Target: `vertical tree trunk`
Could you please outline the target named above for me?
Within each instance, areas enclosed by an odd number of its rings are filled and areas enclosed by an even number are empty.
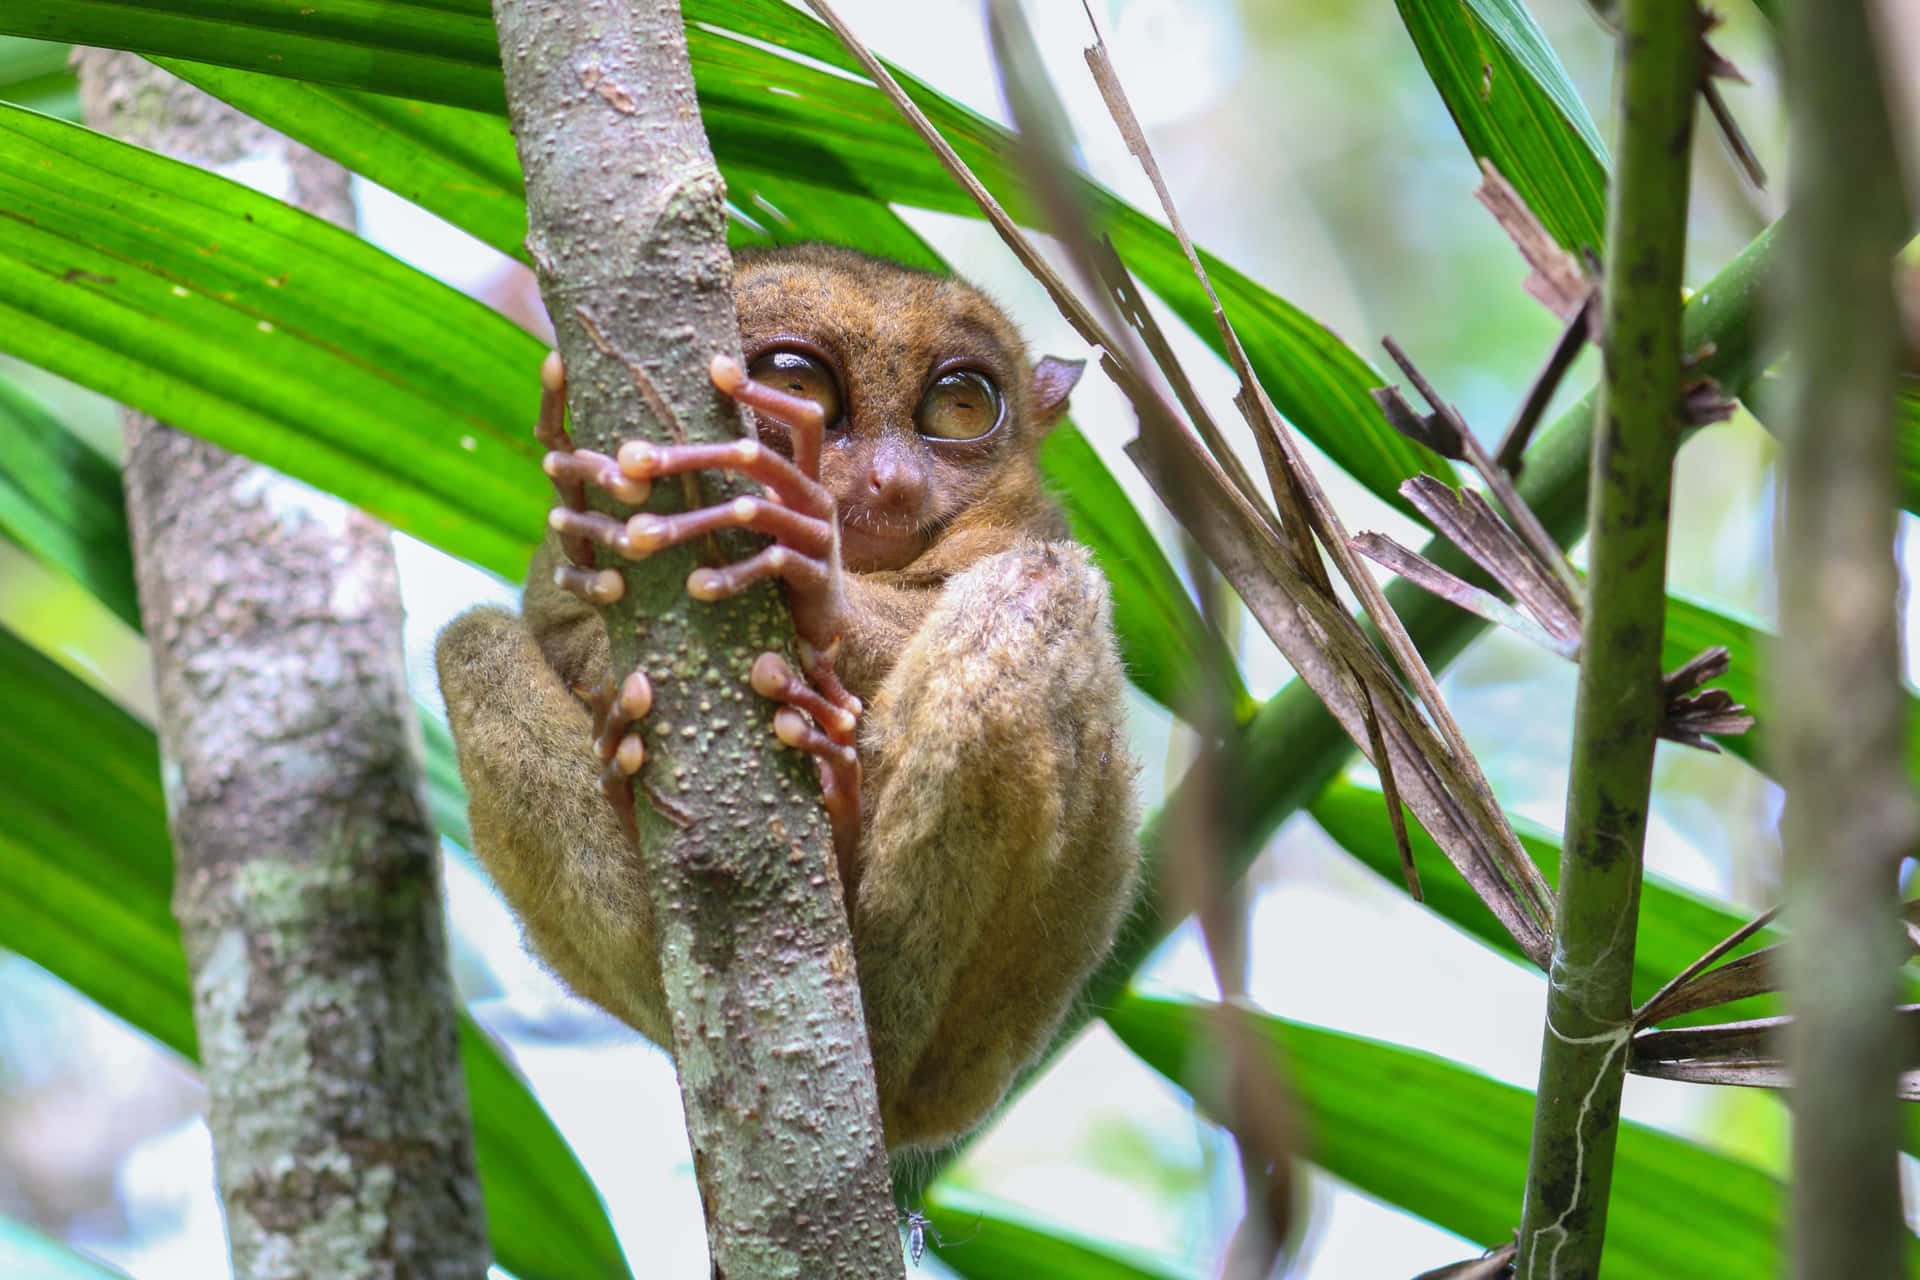
[[[165,787],[176,860],[175,905],[192,971],[196,1023],[234,1267],[239,1278],[482,1277],[490,1258],[456,1038],[456,1010],[445,958],[436,839],[429,824],[399,641],[402,610],[386,528],[335,499],[126,410],[126,490],[143,619],[154,657]],[[94,126],[210,168],[257,160],[284,168],[291,202],[351,226],[347,174],[132,55],[88,50],[78,56],[85,115]]]
[[[1898,565],[1894,557],[1899,466],[1894,401],[1900,342],[1892,264],[1908,225],[1870,18],[1863,0],[1796,0],[1786,15],[1792,217],[1787,226],[1785,336],[1794,355],[1794,386],[1782,431],[1779,572],[1780,641],[1775,650],[1776,764],[1788,797],[1782,820],[1789,934],[1785,969],[1792,1023],[1786,1054],[1793,1076],[1792,1201],[1789,1247],[1792,1277],[1889,1280],[1903,1275],[1910,1241],[1901,1216],[1897,1087],[1903,1037],[1894,1015],[1902,950],[1897,869],[1920,835],[1907,752],[1908,726],[1901,686]]]
[[[690,601],[684,587],[697,548],[681,548],[625,567],[626,598],[606,610],[615,672],[644,669],[655,685],[636,806],[676,1058],[716,1278],[900,1276],[902,1265],[865,1027],[835,860],[809,763],[771,738],[768,704],[749,689],[746,672],[760,650],[792,648],[792,623],[776,592],[764,588],[716,605]],[[740,351],[725,238],[724,188],[700,121],[678,4],[671,0],[494,0],[509,106],[528,191],[529,245],[566,365],[577,442],[606,452],[633,436],[692,442],[738,438],[741,418],[708,381],[713,356]],[[657,484],[650,510],[722,501],[734,488],[708,475],[694,488]],[[743,542],[722,538],[729,559],[743,555]]]

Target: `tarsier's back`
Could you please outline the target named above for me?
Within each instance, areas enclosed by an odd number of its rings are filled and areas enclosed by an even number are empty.
[[[770,495],[755,522],[785,548],[759,576],[780,575],[803,639],[832,654],[809,678],[846,687],[837,704],[769,695],[837,722],[843,705],[858,754],[827,741],[829,724],[783,725],[780,737],[817,752],[829,793],[854,779],[851,823],[836,812],[843,880],[889,1146],[941,1144],[979,1123],[1057,1029],[1077,988],[1108,947],[1130,894],[1137,862],[1120,664],[1112,636],[1107,586],[1042,490],[1036,452],[1078,375],[1078,366],[1047,359],[1032,367],[1009,320],[964,283],[833,248],[808,246],[743,255],[736,265],[736,298],[750,377],[818,404],[827,427],[805,488],[789,462],[753,462]],[[531,944],[573,989],[671,1050],[638,855],[602,792],[584,692],[608,679],[605,639],[596,612],[562,585],[582,582],[581,555],[551,536],[535,560],[521,614],[479,608],[454,621],[439,641],[439,670],[470,801],[476,850],[523,921]],[[811,448],[792,449],[762,413],[764,441],[807,471]]]

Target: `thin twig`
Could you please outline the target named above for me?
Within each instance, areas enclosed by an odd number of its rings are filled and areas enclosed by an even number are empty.
[[[1524,452],[1540,419],[1569,369],[1589,338],[1594,314],[1593,298],[1590,294],[1577,312],[1568,320],[1542,368],[1536,375],[1512,423],[1504,434],[1495,454],[1495,463],[1505,473],[1517,479],[1522,467]]]

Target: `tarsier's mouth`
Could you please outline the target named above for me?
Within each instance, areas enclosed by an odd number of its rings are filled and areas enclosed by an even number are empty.
[[[919,555],[929,542],[933,530],[920,521],[854,507],[844,513],[841,520],[841,547],[843,563],[856,572],[900,568]]]

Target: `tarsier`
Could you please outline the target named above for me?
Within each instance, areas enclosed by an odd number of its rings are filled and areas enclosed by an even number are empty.
[[[720,527],[749,527],[773,536],[769,548],[734,564],[693,572],[690,593],[715,600],[766,576],[780,579],[802,644],[804,681],[770,654],[739,675],[774,703],[773,731],[816,757],[834,830],[888,1146],[937,1145],[976,1125],[1057,1028],[1078,985],[1109,946],[1136,876],[1135,808],[1107,586],[1042,488],[1036,452],[1081,372],[1079,364],[1047,358],[1030,367],[1014,326],[996,306],[962,282],[821,245],[739,254],[733,283],[747,366],[715,360],[715,387],[757,412],[761,441],[714,445],[625,445],[617,458],[572,449],[561,428],[562,380],[556,356],[544,372],[545,467],[561,497],[517,615],[478,607],[443,632],[436,657],[470,806],[475,850],[523,921],[530,943],[571,988],[672,1050],[641,860],[600,781],[604,761],[631,775],[645,754],[633,728],[652,698],[644,673],[610,681],[607,638],[592,603],[618,596],[619,577],[595,562],[642,556]],[[584,484],[636,505],[657,477],[725,468],[764,485],[765,497],[624,521],[585,510]]]

